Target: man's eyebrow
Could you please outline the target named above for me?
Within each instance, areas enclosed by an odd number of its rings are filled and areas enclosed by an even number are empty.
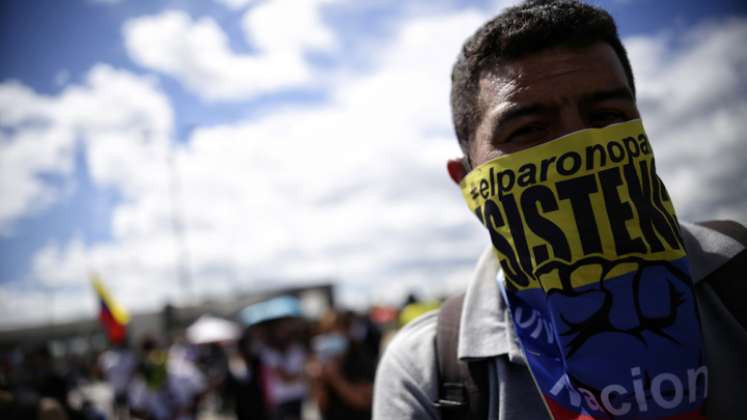
[[[536,103],[532,104],[514,106],[500,113],[495,122],[495,127],[498,128],[503,126],[515,119],[527,116],[545,115],[553,111],[554,107],[543,104]],[[595,103],[613,99],[621,99],[635,102],[633,95],[627,87],[614,88],[614,89],[598,91],[581,96],[580,102],[585,103]]]
[[[631,92],[628,88],[624,87],[612,89],[611,90],[599,91],[588,94],[582,96],[580,102],[590,104],[605,101],[605,100],[618,99],[628,100],[632,102],[636,102]]]
[[[501,113],[498,117],[495,123],[495,127],[499,127],[503,126],[512,120],[527,116],[542,115],[546,114],[550,111],[550,107],[540,104],[529,104],[513,107],[512,107]]]

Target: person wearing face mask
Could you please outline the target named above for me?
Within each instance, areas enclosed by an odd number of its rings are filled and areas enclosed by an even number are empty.
[[[267,420],[269,417],[267,413],[267,402],[265,391],[262,386],[263,381],[261,361],[258,354],[257,346],[252,337],[252,333],[248,327],[242,334],[235,347],[230,349],[227,364],[227,387],[229,395],[231,395],[236,420]]]
[[[740,293],[745,291],[745,228],[731,221],[697,225],[678,221],[673,203],[656,171],[654,152],[637,107],[632,69],[612,18],[602,9],[571,0],[534,0],[512,7],[479,28],[465,43],[453,69],[451,103],[455,128],[464,157],[447,162],[448,175],[460,186],[469,209],[486,229],[492,244],[481,257],[465,296],[409,324],[390,344],[376,373],[374,419],[486,418],[491,419],[600,419],[604,418],[731,419],[747,418],[747,401],[739,395],[747,381],[747,331]],[[456,365],[464,382],[442,368]],[[442,363],[450,355],[458,362]]]
[[[311,380],[313,397],[323,420],[362,420],[371,418],[371,405],[376,359],[362,341],[352,339],[351,334],[353,326],[351,317],[346,314],[330,310],[319,320],[319,333],[311,340],[315,358],[307,365],[307,373]]]

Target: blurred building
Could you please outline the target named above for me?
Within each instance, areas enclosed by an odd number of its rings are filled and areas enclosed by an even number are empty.
[[[146,335],[165,338],[171,338],[178,334],[203,314],[210,314],[234,320],[239,311],[248,305],[281,295],[289,295],[297,297],[301,302],[304,315],[310,318],[317,318],[328,309],[334,307],[334,285],[330,282],[321,282],[316,284],[270,290],[254,293],[242,293],[223,298],[211,298],[195,304],[178,306],[167,304],[159,311],[142,312],[132,314],[128,328],[129,339],[135,344]],[[0,331],[0,352],[31,348],[47,345],[54,356],[73,354],[83,355],[106,348],[107,344],[105,336],[97,318],[97,313],[84,319],[18,328]]]

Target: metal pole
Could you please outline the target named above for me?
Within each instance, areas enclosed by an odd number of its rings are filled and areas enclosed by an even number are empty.
[[[190,257],[184,224],[183,209],[181,201],[182,194],[178,170],[176,163],[174,145],[170,144],[168,152],[168,162],[170,175],[169,192],[170,190],[172,224],[177,258],[177,270],[179,283],[183,291],[183,299],[185,304],[194,302],[194,293],[190,267]]]

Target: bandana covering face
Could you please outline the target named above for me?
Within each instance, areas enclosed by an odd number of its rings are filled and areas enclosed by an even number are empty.
[[[554,419],[627,418],[700,419],[708,382],[699,323],[687,259],[675,214],[664,186],[656,174],[652,150],[639,119],[599,129],[588,129],[509,155],[501,156],[472,170],[460,185],[469,207],[489,231],[501,269],[498,279],[532,375]]]

